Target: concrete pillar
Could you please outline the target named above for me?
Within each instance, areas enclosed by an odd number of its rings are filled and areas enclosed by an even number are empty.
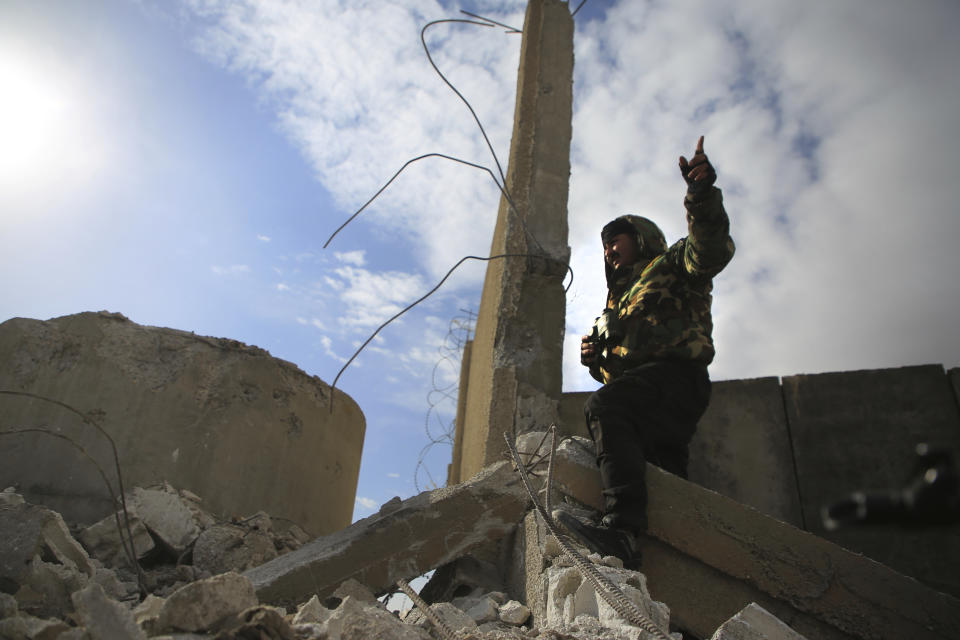
[[[537,428],[542,429],[556,419],[562,386],[561,369],[565,313],[564,278],[569,257],[567,215],[572,106],[573,24],[568,4],[559,0],[529,0],[525,21],[518,78],[514,128],[506,186],[513,204],[502,198],[490,254],[533,254],[529,257],[516,257],[494,260],[488,264],[472,349],[464,420],[457,426],[462,438],[458,476],[451,481],[462,481],[499,458],[505,450],[502,432],[522,433]]]

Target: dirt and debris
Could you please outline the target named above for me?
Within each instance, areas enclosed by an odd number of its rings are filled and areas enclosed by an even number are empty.
[[[323,600],[315,594],[297,605],[283,608],[260,602],[251,580],[243,572],[302,547],[310,538],[298,525],[274,519],[262,512],[223,523],[204,511],[199,496],[166,485],[133,489],[127,497],[129,526],[139,571],[130,563],[130,538],[118,534],[118,521],[127,527],[122,514],[88,526],[69,525],[60,514],[25,500],[11,488],[0,493],[0,634],[4,640],[89,640],[144,639],[291,640],[426,639],[443,637],[423,612],[413,607],[401,613],[389,611],[368,586],[349,578]],[[479,589],[429,606],[459,640],[565,639],[570,640],[636,640],[648,637],[644,631],[620,619],[571,568],[556,544],[545,544],[544,555],[550,559],[543,576],[548,596],[548,615],[539,628],[533,627],[530,608],[502,592]],[[588,558],[666,629],[670,612],[649,597],[643,574],[625,570],[616,558],[601,558],[595,554]],[[715,638],[750,638],[739,624],[740,635]]]

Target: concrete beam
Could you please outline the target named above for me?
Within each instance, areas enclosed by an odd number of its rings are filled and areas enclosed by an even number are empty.
[[[246,572],[261,602],[280,605],[292,605],[305,601],[315,594],[322,599],[332,593],[345,579],[352,578],[378,592],[391,589],[399,578],[409,579],[451,561],[512,532],[526,512],[529,500],[511,464],[504,461],[487,468],[466,483],[423,493],[406,500],[387,503],[378,514],[359,521],[343,530],[315,540],[294,551]]]
[[[810,638],[885,638],[960,638],[960,600],[928,587],[881,564],[648,464],[647,468],[649,537],[643,540],[643,572],[648,576],[652,596],[670,606],[673,620],[683,628],[705,637],[751,602],[756,602]],[[560,458],[557,462],[556,481],[578,492],[573,497],[588,506],[600,503],[599,473]]]
[[[802,517],[789,431],[779,379],[773,377],[754,379],[713,382],[711,402],[690,445],[689,478],[694,482],[791,524],[802,527]],[[563,393],[560,405],[560,425],[562,434],[590,437],[585,425],[583,407],[591,392]]]
[[[960,600],[930,588],[883,565],[668,473],[648,464],[650,535],[692,558],[852,637],[876,639],[929,638],[960,638]],[[672,608],[702,606],[695,602],[667,604]],[[723,614],[724,620],[736,614],[735,610]]]

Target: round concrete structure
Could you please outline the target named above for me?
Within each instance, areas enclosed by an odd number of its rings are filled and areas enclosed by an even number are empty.
[[[137,325],[120,314],[87,312],[45,321],[15,318],[0,325],[0,390],[35,394],[70,406],[103,428],[103,432],[60,405],[21,395],[0,394],[0,430],[33,430],[0,438],[0,488],[15,485],[29,501],[45,504],[77,523],[94,522],[114,509],[103,475],[117,493],[117,477],[110,438],[115,443],[125,489],[164,482],[200,495],[207,510],[225,517],[250,515],[259,510],[295,522],[315,536],[339,530],[351,522],[365,428],[364,416],[352,398],[337,390],[330,412],[331,390],[327,384],[263,350],[231,340],[205,337],[182,331]]]

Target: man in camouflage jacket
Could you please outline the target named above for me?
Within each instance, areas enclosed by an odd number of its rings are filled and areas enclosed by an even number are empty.
[[[605,384],[586,401],[585,414],[590,432],[595,442],[603,487],[605,508],[599,524],[562,518],[562,523],[601,550],[622,556],[632,554],[633,534],[646,531],[646,504],[645,461],[686,478],[689,442],[710,399],[710,384],[707,367],[714,357],[711,311],[712,280],[733,257],[734,247],[720,190],[713,186],[717,176],[703,149],[703,136],[690,163],[681,156],[680,170],[688,186],[685,202],[689,234],[668,248],[658,225],[645,218],[628,214],[611,221],[602,231],[608,291],[606,306],[592,333],[582,337],[581,360],[594,378]]]

